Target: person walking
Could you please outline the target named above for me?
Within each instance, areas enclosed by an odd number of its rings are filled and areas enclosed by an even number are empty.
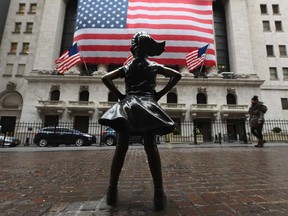
[[[117,133],[118,137],[115,151],[111,167],[109,184],[106,197],[106,203],[112,206],[116,204],[118,194],[117,187],[118,181],[125,157],[129,144],[129,136],[134,135],[141,135],[144,139],[144,148],[146,152],[149,166],[153,180],[154,186],[154,206],[155,210],[164,210],[166,203],[166,197],[164,193],[160,157],[156,143],[156,135],[163,135],[173,132],[175,125],[173,121],[156,102],[174,87],[181,78],[181,74],[177,71],[156,63],[147,59],[150,56],[159,56],[164,52],[165,46],[165,42],[156,42],[147,32],[137,32],[132,39],[130,51],[133,55],[134,59],[121,67],[105,75],[102,80],[106,87],[120,100],[106,112],[103,115],[99,120],[99,124],[112,127]],[[157,73],[169,78],[166,85],[159,91],[155,91],[156,83],[156,79]],[[125,95],[120,92],[113,83],[113,79],[124,78],[126,91]]]
[[[264,123],[265,122],[264,115],[267,111],[267,107],[262,102],[258,100],[258,96],[253,96],[251,99],[251,105],[249,109],[249,122],[251,130],[251,132],[257,139],[257,144],[254,146],[257,147],[263,147],[263,146],[266,141],[264,139],[263,141],[263,136],[262,131]]]

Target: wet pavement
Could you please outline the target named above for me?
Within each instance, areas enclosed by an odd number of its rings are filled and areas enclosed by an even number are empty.
[[[178,145],[176,149],[171,145],[159,145],[162,162],[164,185],[168,201],[166,211],[157,212],[153,211],[153,186],[144,149],[140,146],[134,146],[129,149],[119,181],[119,189],[118,206],[110,207],[105,204],[105,193],[107,186],[111,161],[114,152],[113,147],[88,147],[84,148],[62,147],[41,148],[34,147],[0,148],[0,215],[31,216],[37,215],[52,216],[58,215],[101,216],[161,216],[221,215],[234,216],[239,215],[288,216],[288,145],[268,145],[263,148],[255,148],[250,145],[240,145],[232,147],[218,146],[214,148],[203,148],[186,145]]]

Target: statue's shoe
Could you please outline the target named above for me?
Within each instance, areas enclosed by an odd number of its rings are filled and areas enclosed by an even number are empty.
[[[161,211],[165,209],[166,208],[166,204],[167,200],[166,196],[163,190],[155,190],[154,193],[154,209],[157,211]]]
[[[107,192],[106,197],[106,201],[107,205],[113,206],[116,205],[118,198],[118,192],[117,187],[115,187],[109,186]]]

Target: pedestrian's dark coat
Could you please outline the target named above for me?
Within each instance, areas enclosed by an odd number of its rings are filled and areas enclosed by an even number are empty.
[[[258,102],[252,105],[249,109],[249,115],[250,115],[249,119],[250,127],[253,128],[261,128],[263,126],[265,119],[264,120],[264,115],[267,109],[266,108],[263,104],[263,102],[259,101]]]

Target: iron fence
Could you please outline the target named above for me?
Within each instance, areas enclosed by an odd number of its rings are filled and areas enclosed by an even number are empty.
[[[255,141],[255,137],[251,133],[248,121],[244,119],[210,120],[204,119],[197,119],[193,121],[182,121],[177,124],[174,132],[164,136],[158,137],[160,142],[201,144],[206,142],[223,143],[246,143]],[[263,129],[263,135],[265,140],[269,142],[288,142],[288,120],[266,120]],[[43,123],[29,122],[17,122],[13,131],[5,131],[6,136],[12,136],[19,139],[22,145],[32,145],[35,134],[37,133],[39,129],[44,127]],[[101,133],[107,128],[95,122],[91,122],[83,128],[74,128],[74,122],[59,122],[57,126],[77,129],[79,130],[96,136],[97,140],[96,141],[99,145],[101,138]]]
[[[198,144],[206,142],[222,143],[246,143],[256,141],[256,137],[251,134],[249,123],[246,119],[236,119],[216,120],[198,119],[193,121],[186,121],[182,122],[177,125],[177,130],[172,134],[166,136],[166,141],[179,142],[186,142]],[[264,140],[271,142],[288,142],[288,120],[266,120],[262,131]]]

